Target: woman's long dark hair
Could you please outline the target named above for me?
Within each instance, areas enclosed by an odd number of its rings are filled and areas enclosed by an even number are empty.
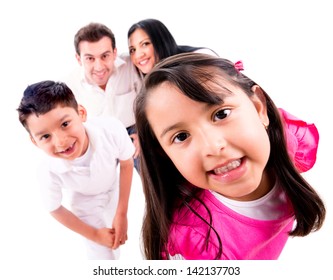
[[[224,89],[223,82],[219,78],[243,89],[249,96],[253,95],[252,88],[256,83],[235,69],[234,64],[227,60],[202,54],[188,53],[171,57],[158,64],[145,79],[143,89],[137,97],[135,104],[135,113],[137,129],[141,148],[141,173],[146,203],[145,215],[142,229],[144,252],[147,259],[161,259],[168,256],[167,246],[169,231],[173,216],[179,207],[188,207],[190,201],[199,199],[199,195],[203,190],[190,185],[177,169],[161,147],[153,132],[147,119],[146,110],[146,101],[152,89],[164,82],[168,82],[177,87],[183,94],[196,101],[212,104],[221,104],[220,95],[207,86],[207,81],[218,84],[220,88]],[[300,174],[295,167],[289,156],[284,135],[283,125],[280,118],[280,113],[266,92],[263,92],[265,98],[269,120],[269,127],[267,131],[270,140],[271,150],[266,170],[272,170],[291,203],[293,208],[297,226],[290,232],[290,236],[304,236],[321,228],[326,214],[324,203],[316,192]],[[215,258],[220,258],[222,251],[222,245],[220,241],[220,250]],[[220,240],[218,234],[214,230],[210,221],[210,227]],[[190,207],[188,211],[194,211]],[[208,234],[206,242],[210,238]]]

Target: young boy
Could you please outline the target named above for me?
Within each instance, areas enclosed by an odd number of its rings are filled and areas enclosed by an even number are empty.
[[[118,253],[117,248],[127,240],[127,214],[129,197],[132,180],[134,147],[124,125],[118,120],[112,117],[99,117],[91,118],[87,121],[87,113],[84,107],[78,104],[70,88],[65,84],[52,81],[43,81],[29,86],[26,89],[18,109],[20,122],[27,130],[33,143],[48,155],[40,170],[42,187],[42,195],[47,209],[55,219],[70,229],[86,238],[88,259],[118,259]],[[62,196],[64,191],[69,191],[71,202],[71,210],[67,209],[62,203]],[[118,162],[120,169],[119,179],[117,167]]]

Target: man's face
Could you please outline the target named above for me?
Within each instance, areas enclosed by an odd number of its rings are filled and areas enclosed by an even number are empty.
[[[96,42],[92,42],[84,41],[80,42],[79,47],[80,51],[80,55],[76,54],[76,57],[79,63],[84,69],[85,76],[88,82],[92,84],[97,85],[104,90],[109,79],[113,72],[114,66],[114,62],[117,54],[117,50],[112,48],[112,44],[111,39],[107,37],[103,37],[103,38]]]

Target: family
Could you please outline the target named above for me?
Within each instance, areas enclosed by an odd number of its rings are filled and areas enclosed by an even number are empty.
[[[242,73],[244,64],[225,59],[209,48],[178,45],[167,27],[158,19],[146,19],[133,24],[128,31],[128,53],[118,54],[114,33],[102,23],[90,23],[78,30],[74,37],[74,46],[79,67],[61,81],[44,80],[30,84],[25,90],[17,110],[19,119],[34,145],[44,151],[46,156],[39,170],[42,196],[45,207],[52,217],[69,229],[84,237],[88,260],[118,260],[121,247],[127,240],[128,221],[127,216],[133,173],[137,171],[141,179],[145,200],[145,210],[142,228],[143,260],[277,260],[290,236],[302,237],[320,229],[324,223],[326,210],[323,200],[302,174],[314,167],[319,141],[319,134],[315,125],[299,119],[284,109],[278,107],[261,86]],[[63,205],[63,195],[70,195],[70,208]]]

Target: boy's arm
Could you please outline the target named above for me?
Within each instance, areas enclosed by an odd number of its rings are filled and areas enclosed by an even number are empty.
[[[127,228],[128,230],[127,215],[129,198],[132,181],[134,163],[132,158],[124,161],[120,161],[120,176],[119,193],[119,197],[118,204],[115,216],[113,222],[113,227],[115,231],[115,241],[112,249],[115,249],[119,247],[119,245],[124,244],[127,239]]]
[[[138,157],[140,153],[140,147],[137,133],[133,133],[129,135],[132,140],[133,144],[135,148],[135,152],[133,156],[133,158],[138,158]]]
[[[114,243],[114,230],[109,228],[105,228],[97,229],[87,224],[82,221],[70,211],[61,205],[59,208],[49,213],[56,219],[56,220],[68,228],[77,233],[83,236],[88,239],[100,244],[111,248]]]

